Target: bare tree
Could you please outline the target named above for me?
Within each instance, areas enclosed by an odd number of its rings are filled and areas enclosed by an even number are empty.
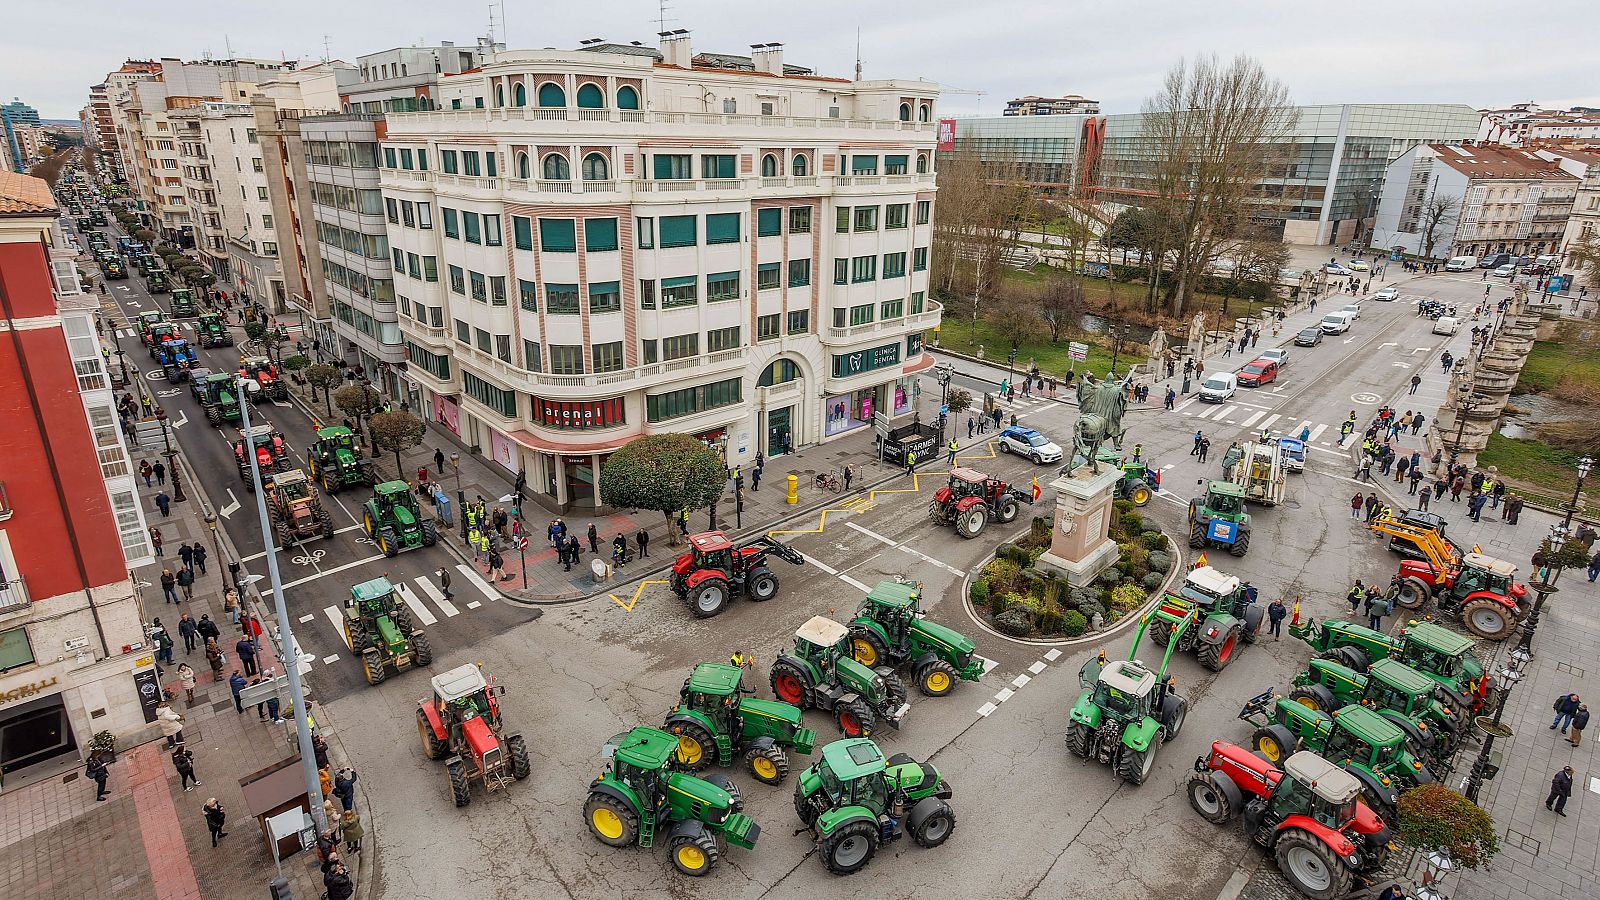
[[[1228,258],[1233,261],[1234,267],[1229,280],[1232,284],[1247,287],[1246,295],[1272,296],[1276,288],[1281,270],[1289,264],[1292,255],[1287,245],[1280,241],[1262,236],[1258,234],[1240,241],[1229,250]],[[1221,312],[1226,316],[1228,312],[1227,296],[1231,291],[1224,295]]]
[[[1266,205],[1266,198],[1258,194],[1257,185],[1286,162],[1297,114],[1282,83],[1267,75],[1256,60],[1241,55],[1226,65],[1213,56],[1203,56],[1191,64],[1181,61],[1168,72],[1161,92],[1144,102],[1143,131],[1156,198],[1154,204],[1176,227],[1176,256],[1168,300],[1170,314],[1181,315],[1205,268],[1218,257],[1218,249]]]
[[[990,291],[999,278],[1002,254],[1016,243],[1029,215],[1034,192],[1022,182],[1017,165],[1006,157],[985,160],[969,148],[941,157],[939,168],[940,194],[936,207],[933,232],[934,255],[939,262],[936,286],[945,296],[969,288],[978,293]]]
[[[1035,338],[1044,332],[1046,324],[1042,316],[1038,289],[1030,286],[1008,286],[1002,295],[993,298],[985,306],[983,318],[1007,344],[1006,349],[1014,348]]]
[[[1570,264],[1581,274],[1583,283],[1589,288],[1600,291],[1600,237],[1590,234],[1581,241],[1570,246],[1566,251]]]
[[[1421,217],[1422,233],[1422,256],[1431,258],[1439,236],[1437,232],[1441,223],[1445,218],[1452,216],[1459,207],[1462,198],[1456,195],[1435,193],[1423,208]]]
[[[1049,330],[1052,344],[1059,342],[1068,327],[1076,323],[1081,315],[1085,305],[1085,293],[1076,276],[1057,270],[1053,270],[1038,297],[1037,304],[1037,314]]]

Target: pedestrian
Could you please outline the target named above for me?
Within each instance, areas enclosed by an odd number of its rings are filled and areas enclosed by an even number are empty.
[[[177,585],[183,590],[183,601],[192,601],[193,597],[194,574],[191,568],[180,568],[175,577]]]
[[[150,461],[147,459],[140,462],[139,475],[144,479],[147,489],[153,488],[153,469]]]
[[[854,468],[852,464],[846,464],[842,470],[844,490],[848,492],[855,473]]]
[[[955,466],[956,458],[959,447],[956,439],[952,438],[949,443],[947,449],[947,465]]]
[[[179,742],[171,755],[172,762],[181,779],[181,786],[185,792],[192,791],[194,786],[203,785],[197,777],[193,765],[193,753],[186,748],[185,743]]]
[[[1375,493],[1369,493],[1366,497],[1364,501],[1366,521],[1370,523],[1377,519],[1379,511],[1381,507],[1381,503]]]
[[[587,528],[586,534],[587,540],[593,554],[598,554],[599,537],[597,527],[592,521]]]
[[[1395,470],[1394,481],[1399,484],[1405,480],[1410,464],[1409,457],[1401,457],[1395,465]]]
[[[313,736],[312,742],[314,759],[319,770],[325,770],[329,768],[329,748],[326,740],[320,733]]]
[[[180,602],[177,595],[176,588],[177,581],[171,570],[163,567],[159,580],[161,586],[163,591],[165,602],[176,604]]]
[[[1175,409],[1176,392],[1169,386],[1166,391],[1165,395],[1164,408],[1169,411]]]
[[[242,676],[238,669],[234,670],[229,679],[230,690],[236,707],[236,713],[242,715],[243,710],[242,701],[242,692],[247,685],[247,680]]]
[[[1269,632],[1273,637],[1275,641],[1281,639],[1281,631],[1282,623],[1287,614],[1287,609],[1281,598],[1275,598],[1268,607],[1268,612],[1270,628]]]
[[[1419,434],[1425,424],[1426,416],[1419,412],[1415,416],[1412,422],[1411,431],[1413,435]]]
[[[246,676],[253,676],[259,674],[256,656],[256,649],[252,640],[248,637],[242,637],[235,643],[235,649]]]
[[[975,421],[973,417],[969,415],[967,422],[967,428],[969,440],[973,438],[975,427]]]
[[[1545,802],[1546,808],[1554,811],[1558,815],[1565,817],[1564,807],[1572,792],[1574,768],[1567,765],[1552,778],[1551,790]]]
[[[1487,500],[1487,496],[1480,491],[1476,491],[1469,497],[1469,518],[1475,522],[1481,522],[1481,512]]]
[[[642,528],[635,534],[635,539],[639,549],[639,555],[642,557],[648,557],[648,547],[650,538],[647,530]]]
[[[219,838],[226,837],[228,833],[223,830],[226,819],[226,814],[222,804],[216,797],[207,800],[203,808],[203,813],[210,835],[213,849],[217,846]]]
[[[85,764],[85,775],[97,785],[97,801],[104,801],[108,793],[106,785],[109,775],[109,770],[100,750],[93,750]]]
[[[436,573],[444,597],[447,601],[452,599],[453,595],[450,589],[451,579],[449,573],[445,567],[441,565]]]
[[[1362,510],[1364,506],[1364,496],[1358,491],[1353,496],[1350,503],[1352,514],[1352,518],[1360,518],[1362,514]]]
[[[168,748],[176,747],[182,741],[182,727],[185,720],[183,716],[171,708],[167,700],[163,698],[158,703],[156,711],[156,720]]]
[[[162,514],[163,518],[170,516],[170,499],[164,490],[158,492],[154,499],[155,504]]]
[[[178,554],[184,569],[192,569],[193,557],[193,547],[186,543],[180,545]]]
[[[1198,457],[1198,461],[1203,464],[1206,460],[1211,442],[1209,438],[1202,438],[1200,445]]]
[[[1600,551],[1596,551],[1590,560],[1587,569],[1588,581],[1595,582],[1600,575]]]
[[[208,556],[208,552],[205,547],[200,541],[196,540],[192,546],[192,556],[194,567],[198,569],[201,574],[206,574],[207,570],[206,565],[206,560]]]
[[[271,720],[273,724],[279,724],[283,721],[280,716],[280,702],[277,696],[273,695],[268,698],[265,704],[265,717]],[[261,717],[260,705],[258,703],[258,717]],[[258,677],[257,682],[262,681]]]
[[[354,892],[354,885],[347,868],[343,863],[335,859],[329,867],[324,876],[325,895],[328,900],[349,900]]]
[[[1518,524],[1519,516],[1525,505],[1525,499],[1520,495],[1512,494],[1507,504],[1508,514],[1507,523],[1514,525]]]
[[[340,831],[345,843],[346,853],[357,853],[361,851],[361,842],[364,835],[364,829],[361,824],[359,815],[352,809],[347,809],[340,820]]]
[[[628,544],[626,538],[620,533],[614,537],[612,544],[612,556],[614,565],[619,568],[625,566],[628,561]]]
[[[1387,597],[1374,591],[1369,593],[1365,599],[1365,608],[1368,618],[1367,627],[1374,631],[1382,631],[1382,619],[1390,613]]]
[[[509,580],[513,575],[503,572],[504,559],[497,548],[492,548],[488,551],[487,558],[489,569],[489,573],[495,582]]]
[[[217,640],[213,639],[208,639],[205,644],[205,654],[214,678],[219,678],[225,663],[225,658]]]
[[[354,785],[358,778],[358,774],[351,768],[347,766],[340,769],[335,776],[333,784],[333,793],[340,801],[345,812],[352,810],[354,801]]]
[[[1195,456],[1199,454],[1202,441],[1204,437],[1202,432],[1197,430],[1193,436],[1193,445],[1191,451],[1191,456]]]
[[[1466,480],[1458,474],[1452,481],[1449,488],[1452,502],[1459,502],[1461,493],[1466,489]]]
[[[763,467],[758,465],[752,469],[751,478],[752,491],[758,491],[760,482],[762,475]]]
[[[1413,375],[1410,382],[1410,386],[1409,395],[1415,395],[1417,392],[1422,380],[1420,375]]]
[[[177,670],[181,685],[185,691],[187,706],[192,707],[194,703],[194,691],[196,684],[196,676],[194,671],[187,662],[179,665]]]
[[[1364,602],[1366,595],[1366,590],[1360,579],[1357,579],[1347,594],[1347,601],[1350,606],[1350,612],[1352,616],[1354,615]]]
[[[907,450],[905,458],[907,467],[906,474],[909,476],[914,476],[916,458],[915,451]]]
[[[195,622],[188,613],[184,613],[180,619],[178,630],[184,642],[186,656],[191,654],[198,642],[198,631]]]
[[[566,541],[566,546],[568,553],[568,559],[570,564],[579,564],[581,555],[581,548],[576,534],[567,536]]]
[[[1556,715],[1550,730],[1559,729],[1562,734],[1567,733],[1567,726],[1572,720],[1580,704],[1579,694],[1570,693],[1559,696],[1552,705]]]
[[[210,620],[209,615],[203,613],[200,619],[196,624],[196,630],[201,640],[213,640],[220,639],[220,632],[214,621]]]
[[[153,466],[153,470],[156,480],[157,486],[165,486],[166,466],[158,459]]]
[[[441,478],[444,473],[445,456],[441,448],[436,448],[433,458],[435,463],[435,468]]]

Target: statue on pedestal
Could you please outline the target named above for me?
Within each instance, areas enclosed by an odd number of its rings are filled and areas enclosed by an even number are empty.
[[[1066,471],[1069,475],[1086,463],[1094,476],[1100,474],[1097,457],[1100,445],[1109,437],[1117,450],[1121,450],[1123,436],[1126,430],[1122,424],[1122,417],[1128,403],[1129,386],[1133,378],[1133,370],[1120,380],[1098,380],[1091,374],[1085,374],[1076,388],[1080,411],[1074,426],[1074,453]]]

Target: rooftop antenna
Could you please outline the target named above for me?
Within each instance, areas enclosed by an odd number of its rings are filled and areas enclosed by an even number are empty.
[[[664,36],[667,31],[664,25],[668,22],[676,22],[676,18],[669,17],[665,14],[672,8],[667,0],[658,0],[658,34]]]
[[[496,12],[498,7],[499,42],[505,42],[505,18],[503,1],[490,0],[488,4],[489,12],[489,37],[491,45],[496,42],[496,35],[497,21]]]
[[[862,81],[862,70],[860,40],[861,30],[858,26],[856,38],[856,50],[855,81]]]
[[[324,39],[324,48],[323,61],[327,62],[331,60],[330,35],[325,33],[323,37]]]

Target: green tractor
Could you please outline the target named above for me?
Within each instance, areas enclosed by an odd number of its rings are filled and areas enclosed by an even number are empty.
[[[1127,459],[1113,450],[1100,453],[1100,461],[1121,469],[1122,477],[1114,486],[1114,499],[1128,499],[1137,507],[1145,507],[1160,488],[1161,470],[1144,459]]]
[[[1435,781],[1433,774],[1414,754],[1405,731],[1372,709],[1353,703],[1330,713],[1317,711],[1269,691],[1250,699],[1240,711],[1239,718],[1257,727],[1251,738],[1252,749],[1276,766],[1298,749],[1311,750],[1342,766],[1361,781],[1370,806],[1388,821],[1398,821],[1396,806],[1400,791]]]
[[[583,813],[591,835],[611,847],[653,847],[658,832],[664,830],[673,866],[684,875],[702,876],[712,871],[728,844],[751,850],[760,836],[760,827],[742,812],[743,800],[736,786],[726,777],[714,774],[702,778],[669,768],[679,748],[679,738],[660,730],[642,726],[612,738],[603,749],[610,767],[591,783]]]
[[[146,286],[147,291],[152,294],[167,293],[171,291],[171,286],[166,274],[157,267],[145,270]],[[175,311],[173,315],[179,315]]]
[[[978,682],[984,671],[984,659],[975,655],[973,642],[962,634],[925,618],[920,608],[922,585],[883,581],[874,587],[863,600],[849,625],[851,657],[870,668],[885,664],[897,667],[909,665],[913,671],[918,689],[927,696],[945,696],[952,690],[958,680]]]
[[[1220,672],[1237,657],[1240,642],[1253,645],[1259,638],[1265,611],[1256,603],[1256,588],[1209,566],[1201,566],[1189,572],[1178,592],[1167,594],[1154,611],[1155,618],[1151,626],[1152,638],[1159,643],[1165,640],[1181,621],[1198,621],[1196,626],[1185,631],[1178,640],[1177,649],[1183,652],[1194,650],[1198,661],[1210,671]]]
[[[435,523],[422,515],[409,485],[402,480],[375,485],[373,498],[366,501],[363,508],[363,528],[384,555],[393,557],[403,550],[409,550],[424,546],[432,546],[439,540]]]
[[[197,314],[197,305],[191,289],[187,288],[172,288],[170,296],[171,312],[174,317],[191,317]]]
[[[198,316],[197,329],[197,343],[209,348],[225,347],[234,345],[234,338],[226,325],[216,313],[205,313]],[[174,291],[175,298],[178,291]]]
[[[1243,557],[1248,551],[1250,536],[1250,516],[1245,510],[1245,496],[1243,488],[1230,482],[1222,481],[1201,481],[1205,486],[1205,495],[1191,500],[1188,513],[1189,547],[1197,549],[1213,546],[1225,549],[1234,557]]]
[[[368,486],[376,483],[376,472],[372,463],[362,457],[350,429],[342,426],[317,429],[317,440],[311,444],[307,456],[311,478],[320,482],[325,492],[335,494],[344,486]]]
[[[714,764],[731,765],[736,757],[742,757],[755,779],[770,785],[781,784],[791,771],[787,748],[808,756],[814,748],[816,733],[801,725],[802,710],[788,703],[745,696],[741,683],[744,669],[729,664],[706,662],[695,666],[680,692],[680,702],[671,709],[661,729],[676,735],[679,746],[674,760],[678,767],[694,773]]]
[[[868,738],[836,740],[822,749],[820,761],[804,770],[796,782],[794,809],[811,834],[828,870],[837,875],[850,875],[866,867],[880,847],[909,833],[918,846],[931,849],[945,843],[956,828],[956,816],[947,802],[953,790],[932,764],[919,763],[903,752],[885,759],[880,749]]]
[[[780,656],[771,667],[770,682],[776,698],[802,709],[816,708],[832,713],[842,732],[848,737],[870,737],[879,721],[897,729],[909,708],[905,686],[891,667],[868,668],[851,657],[850,632],[845,626],[823,616],[814,616],[796,631],[793,651]]]
[[[1403,730],[1414,746],[1427,748],[1429,757],[1436,762],[1446,761],[1456,748],[1461,730],[1466,723],[1467,711],[1450,703],[1449,694],[1443,686],[1394,658],[1383,659],[1370,665],[1365,675],[1328,658],[1312,658],[1306,670],[1295,677],[1288,699],[1315,711],[1329,713],[1351,704],[1358,704],[1374,710]]]
[[[1307,643],[1320,655],[1333,660],[1357,672],[1368,672],[1372,661],[1395,658],[1442,685],[1448,693],[1449,704],[1463,716],[1468,712],[1478,712],[1488,704],[1490,686],[1472,640],[1431,622],[1411,623],[1400,636],[1394,636],[1346,621],[1329,619],[1321,622],[1310,620],[1303,626],[1290,625],[1291,634]]]
[[[391,671],[398,674],[414,667],[424,667],[432,663],[431,648],[426,635],[415,628],[408,611],[397,604],[393,584],[385,577],[380,577],[354,586],[343,610],[346,641],[352,652],[360,656],[368,684],[378,684],[387,678]]]
[[[224,422],[239,422],[242,416],[237,390],[237,376],[227,373],[218,373],[207,376],[200,385],[199,398],[208,422],[213,425],[219,425]]]
[[[1070,712],[1066,742],[1070,751],[1081,758],[1094,760],[1113,766],[1122,780],[1135,785],[1144,783],[1152,769],[1160,744],[1171,740],[1180,732],[1187,715],[1187,700],[1176,692],[1175,679],[1166,674],[1168,663],[1186,631],[1194,625],[1199,613],[1192,607],[1170,627],[1160,667],[1153,672],[1136,658],[1139,644],[1151,622],[1149,615],[1142,618],[1127,659],[1108,662],[1103,651],[1081,668],[1079,679],[1084,691]]]

